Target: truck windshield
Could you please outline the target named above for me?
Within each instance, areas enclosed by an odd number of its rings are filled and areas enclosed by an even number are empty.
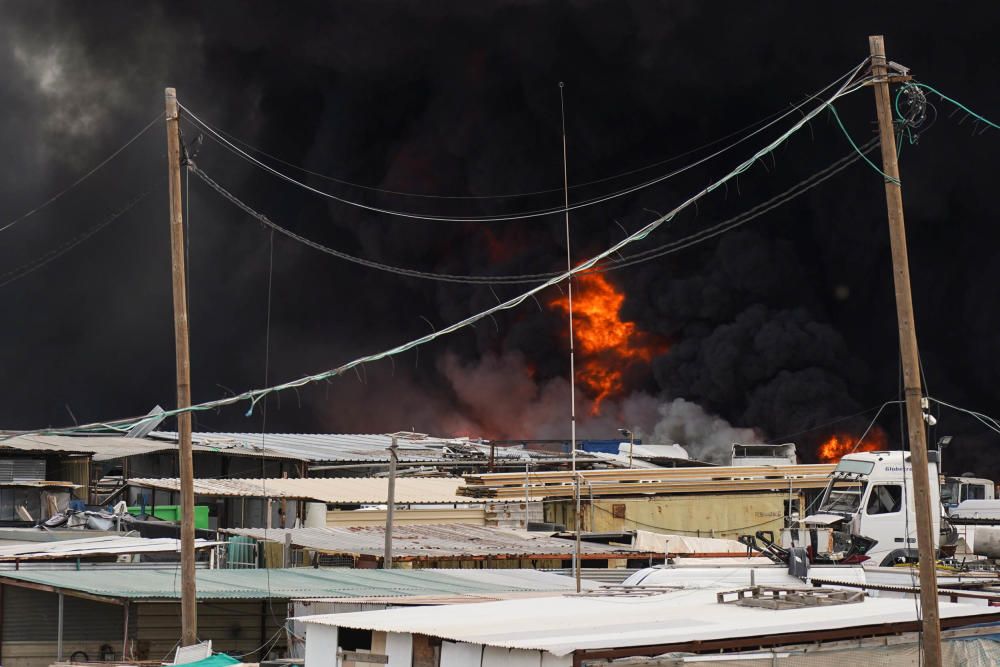
[[[957,481],[949,481],[941,486],[941,502],[950,507],[957,506],[960,501],[960,483]]]
[[[874,467],[874,463],[869,461],[863,461],[848,459],[844,458],[839,462],[835,470],[836,472],[847,473],[853,473],[867,475],[871,473]]]
[[[836,512],[853,513],[859,509],[861,500],[868,482],[854,479],[836,479],[828,487],[820,508],[820,512]]]

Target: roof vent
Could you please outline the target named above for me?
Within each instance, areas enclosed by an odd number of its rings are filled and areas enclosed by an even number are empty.
[[[865,592],[822,588],[786,588],[757,586],[748,588],[717,593],[717,601],[722,604],[734,604],[742,606],[781,610],[857,603],[864,602]]]

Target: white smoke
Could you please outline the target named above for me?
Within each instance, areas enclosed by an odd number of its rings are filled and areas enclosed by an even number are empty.
[[[659,406],[658,411],[660,417],[652,431],[652,442],[668,444],[677,443],[685,447],[692,458],[715,463],[729,463],[732,443],[758,442],[761,436],[755,429],[734,427],[721,417],[706,412],[700,405],[681,398],[677,398]]]
[[[444,431],[457,435],[483,436],[488,438],[563,439],[570,435],[570,386],[567,380],[558,377],[537,384],[528,365],[521,353],[509,352],[501,355],[488,354],[474,363],[463,364],[453,355],[446,355],[439,365],[459,404],[455,410],[444,416],[441,426]],[[618,437],[618,429],[627,428],[646,444],[679,444],[685,447],[692,458],[718,463],[728,463],[732,442],[756,442],[760,436],[754,429],[733,427],[725,420],[682,398],[664,401],[646,393],[636,392],[621,399],[603,401],[599,415],[591,415],[593,402],[577,388],[576,394],[577,438],[610,439]]]

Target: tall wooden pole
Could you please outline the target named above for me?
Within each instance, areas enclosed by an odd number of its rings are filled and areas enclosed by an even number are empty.
[[[926,666],[939,667],[942,663],[941,642],[936,573],[936,559],[932,512],[939,510],[931,506],[930,481],[925,430],[921,403],[922,393],[918,350],[910,285],[905,228],[889,84],[883,36],[869,36],[871,62],[880,135],[883,171],[888,177],[885,184],[902,367],[907,419],[907,432],[913,474],[920,584],[920,606],[923,618],[923,642]]]
[[[184,234],[182,205],[181,176],[181,152],[178,107],[175,88],[167,88],[165,92],[170,208],[171,254],[177,385],[177,408],[183,409],[191,406],[190,370]],[[180,646],[187,646],[197,643],[197,616],[195,578],[194,521],[194,509],[191,414],[183,411],[177,418],[178,430],[181,509],[181,619],[182,632]]]

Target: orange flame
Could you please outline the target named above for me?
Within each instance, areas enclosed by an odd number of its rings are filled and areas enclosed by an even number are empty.
[[[856,436],[845,434],[838,434],[832,435],[817,447],[817,459],[823,463],[837,463],[844,455],[854,452],[884,451],[888,449],[887,444],[887,435],[880,427],[876,426],[865,437],[859,444]]]
[[[666,351],[666,345],[652,336],[639,330],[633,322],[622,322],[619,313],[625,298],[601,273],[585,273],[577,276],[574,281],[573,308],[574,339],[583,359],[577,368],[576,379],[594,399],[591,415],[600,415],[601,404],[606,398],[621,395],[624,391],[624,373],[628,366],[639,361],[648,362],[656,355]],[[565,295],[551,301],[548,305],[569,314],[568,299]]]

